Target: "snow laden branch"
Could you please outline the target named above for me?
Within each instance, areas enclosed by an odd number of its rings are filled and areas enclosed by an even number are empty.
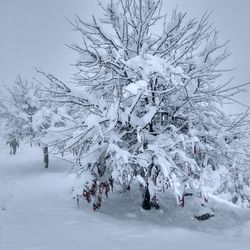
[[[230,54],[226,46],[228,42],[220,43],[217,37],[218,33],[209,22],[210,13],[206,13],[199,19],[188,19],[186,13],[179,12],[175,9],[170,17],[162,13],[162,1],[139,0],[111,1],[105,6],[99,3],[105,15],[99,19],[93,16],[91,21],[85,22],[78,15],[72,23],[75,30],[79,32],[83,40],[81,44],[72,43],[68,46],[79,54],[79,58],[75,65],[78,71],[74,77],[74,83],[65,84],[49,74],[42,73],[48,81],[44,90],[50,103],[63,107],[70,120],[75,122],[64,128],[62,134],[66,135],[60,139],[64,146],[59,149],[64,152],[75,152],[76,160],[73,169],[77,174],[79,182],[75,189],[75,196],[78,201],[83,196],[96,209],[100,207],[102,199],[114,187],[129,190],[134,183],[139,183],[144,193],[149,190],[151,202],[156,202],[157,193],[168,189],[173,191],[179,204],[184,207],[184,198],[186,190],[190,190],[204,200],[208,199],[208,193],[221,195],[236,203],[248,204],[250,198],[242,184],[249,188],[249,175],[245,174],[249,156],[247,147],[243,147],[244,132],[249,111],[235,118],[226,115],[222,107],[229,99],[234,101],[237,94],[244,90],[245,85],[231,86],[232,81],[222,82],[220,77],[227,71],[219,68],[221,64]],[[219,182],[214,183],[215,175]]]

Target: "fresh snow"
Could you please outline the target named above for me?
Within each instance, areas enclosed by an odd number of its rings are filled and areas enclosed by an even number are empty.
[[[136,192],[123,194],[113,193],[109,199],[105,200],[99,212],[93,212],[85,202],[78,208],[71,198],[71,187],[74,180],[73,175],[66,174],[70,164],[64,161],[52,157],[49,169],[43,169],[41,150],[22,145],[15,156],[10,156],[5,145],[1,145],[0,151],[0,250],[7,250],[100,250],[126,250],[140,249],[149,250],[155,249],[186,250],[204,250],[208,249],[219,250],[248,250],[250,243],[250,212],[246,209],[231,206],[211,197],[210,208],[215,212],[215,216],[208,220],[200,222],[193,218],[194,213],[199,214],[194,202],[189,202],[191,198],[186,197],[186,204],[184,208],[179,208],[170,194],[160,198],[161,209],[146,211],[140,208],[140,196]]]

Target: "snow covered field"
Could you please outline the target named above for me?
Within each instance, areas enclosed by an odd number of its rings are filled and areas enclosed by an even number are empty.
[[[207,221],[200,222],[192,218],[196,208],[191,206],[188,198],[184,209],[178,208],[170,194],[164,199],[160,200],[161,210],[141,211],[140,206],[140,197],[128,192],[125,196],[120,194],[112,194],[110,199],[106,200],[98,212],[94,212],[84,203],[79,209],[71,198],[71,187],[74,176],[66,175],[69,165],[64,161],[52,159],[49,170],[43,168],[41,152],[35,148],[23,147],[18,151],[16,156],[10,156],[6,147],[2,145],[0,149],[0,250],[7,250],[116,250],[164,249],[175,250],[204,250],[208,249],[219,250],[227,249],[250,250],[250,211],[244,210],[211,200],[210,205],[216,216]]]

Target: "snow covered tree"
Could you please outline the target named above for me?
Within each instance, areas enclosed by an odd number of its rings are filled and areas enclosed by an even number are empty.
[[[11,87],[7,88],[7,96],[1,96],[0,105],[1,122],[4,130],[3,132],[4,136],[7,141],[11,141],[15,140],[18,141],[26,139],[31,140],[34,136],[34,132],[31,125],[32,123],[32,117],[37,110],[37,101],[35,96],[36,88],[33,84],[31,84],[27,81],[23,81],[20,76]]]
[[[65,84],[49,74],[44,74],[49,82],[47,89],[51,101],[71,108],[70,114],[75,124],[67,128],[67,136],[63,139],[65,152],[75,150],[77,154],[74,170],[79,178],[79,184],[75,189],[75,198],[84,197],[96,209],[100,207],[102,198],[116,185],[128,191],[133,183],[139,183],[144,193],[149,191],[152,202],[156,199],[156,194],[165,190],[172,190],[180,206],[184,206],[184,198],[187,188],[206,201],[213,182],[212,174],[217,173],[217,189],[211,191],[216,194],[230,193],[228,199],[240,199],[245,202],[249,201],[243,187],[249,186],[249,176],[245,175],[249,162],[248,148],[243,145],[248,111],[235,117],[227,116],[223,109],[223,104],[235,101],[235,95],[244,90],[245,85],[231,86],[232,80],[222,83],[220,78],[226,70],[218,68],[230,54],[226,47],[227,43],[219,44],[217,37],[218,33],[209,22],[210,13],[206,13],[199,19],[187,19],[186,14],[174,10],[170,19],[162,10],[162,2],[149,0],[128,0],[120,1],[110,0],[107,7],[99,3],[104,13],[103,19],[92,18],[88,23],[77,17],[72,24],[84,39],[81,45],[73,43],[69,46],[80,54],[76,66],[79,71],[75,76],[75,83]],[[236,180],[229,191],[229,182],[235,179],[241,168],[241,177]],[[222,178],[228,173],[227,182]]]
[[[2,96],[0,102],[0,114],[3,131],[3,136],[11,148],[11,153],[15,154],[16,148],[22,140],[39,146],[42,148],[45,168],[48,168],[49,162],[48,144],[51,140],[56,141],[56,138],[49,138],[48,131],[50,127],[52,129],[58,125],[63,126],[62,117],[58,112],[59,108],[58,107],[52,108],[43,95],[39,88],[38,84],[23,80],[19,76],[11,87],[7,88],[8,92],[7,96]]]

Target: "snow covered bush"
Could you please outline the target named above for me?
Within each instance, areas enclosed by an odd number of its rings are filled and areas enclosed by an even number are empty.
[[[199,19],[187,19],[186,14],[174,10],[170,19],[162,10],[162,2],[149,0],[128,0],[120,1],[110,0],[106,7],[100,3],[104,13],[103,18],[98,19],[94,17],[88,23],[77,17],[72,24],[83,38],[82,44],[70,44],[71,48],[80,53],[76,66],[79,71],[75,76],[75,83],[66,84],[49,75],[45,75],[49,81],[48,92],[52,101],[71,108],[70,114],[75,124],[68,127],[62,150],[66,152],[72,151],[77,152],[76,161],[73,171],[77,174],[79,182],[73,192],[77,200],[82,197],[93,204],[94,209],[99,208],[102,200],[114,186],[129,190],[132,183],[139,183],[144,193],[148,187],[151,199],[156,199],[156,194],[168,189],[173,191],[180,206],[184,206],[184,196],[187,189],[207,201],[209,192],[218,195],[222,195],[233,202],[249,205],[249,173],[248,169],[249,157],[246,145],[246,120],[248,113],[228,117],[222,108],[225,103],[235,101],[234,96],[244,89],[245,85],[231,86],[231,80],[223,83],[220,77],[225,71],[219,66],[230,54],[226,47],[227,43],[220,44],[217,39],[217,32],[209,22],[210,13],[206,13]]]

